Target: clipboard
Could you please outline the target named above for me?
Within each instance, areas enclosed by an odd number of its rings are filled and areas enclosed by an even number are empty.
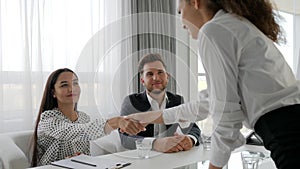
[[[70,158],[65,159],[57,161],[51,163],[51,165],[60,167],[68,169],[83,169],[81,168],[88,169],[116,169],[125,167],[131,164],[131,162],[117,161],[113,160],[103,159],[100,157],[94,157],[82,154],[81,155]]]

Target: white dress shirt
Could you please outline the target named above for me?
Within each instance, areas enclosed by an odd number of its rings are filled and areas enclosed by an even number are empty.
[[[151,109],[152,111],[163,110],[166,108],[166,103],[167,105],[168,98],[166,93],[164,94],[164,98],[162,103],[159,107],[159,103],[154,99],[146,92],[146,95],[149,102],[151,106]],[[167,133],[165,124],[154,124],[154,136],[157,138],[162,138],[167,136],[166,133]],[[197,142],[197,141],[196,137],[192,135],[186,135],[193,139],[194,143],[195,146]],[[152,142],[153,145],[153,141],[156,139],[153,139]]]
[[[166,94],[164,94],[164,98],[162,103],[159,107],[159,103],[154,99],[146,92],[146,95],[149,102],[151,106],[151,110],[155,111],[160,110],[162,110],[166,108],[166,103],[167,99],[168,99]],[[159,138],[165,137],[166,135],[166,125],[164,124],[154,124],[154,137]]]
[[[201,98],[197,101],[171,108],[163,111],[163,117],[166,124],[189,121],[193,122],[205,119],[210,114],[213,120],[212,149],[212,156],[210,160],[213,165],[221,167],[226,164],[230,156],[232,150],[244,144],[245,140],[240,131],[243,122],[248,128],[253,128],[257,120],[266,113],[281,107],[300,103],[300,83],[296,80],[292,71],[281,54],[272,41],[268,38],[251,23],[245,19],[225,12],[221,9],[215,16],[200,29],[198,36],[199,56],[201,58],[206,74],[208,89],[200,93]]]

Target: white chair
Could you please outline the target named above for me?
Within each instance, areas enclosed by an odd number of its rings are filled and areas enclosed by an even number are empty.
[[[25,131],[5,133],[0,134],[0,169],[22,169],[30,167],[30,155],[29,150],[32,139],[33,131],[31,130],[29,131]],[[91,154],[93,156],[101,155],[118,152],[127,150],[121,144],[120,138],[117,130],[113,130],[110,134],[106,136],[90,142]],[[2,167],[1,165],[2,162]]]
[[[30,144],[32,139],[33,131],[34,130],[29,130],[31,131],[23,131],[4,133],[0,134],[0,160],[2,164],[2,166],[0,166],[0,168],[5,169],[23,169],[29,167],[30,167],[29,154]]]

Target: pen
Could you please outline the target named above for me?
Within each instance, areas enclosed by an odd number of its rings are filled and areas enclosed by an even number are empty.
[[[131,165],[131,163],[126,163],[120,164],[122,163],[117,163],[116,166],[111,167],[110,169],[120,169],[125,167]],[[107,167],[106,169],[108,169]]]
[[[72,169],[74,168],[64,166],[62,165],[52,163],[49,165],[51,165],[63,168],[68,169]]]
[[[131,163],[126,163],[124,164],[123,164],[121,168],[123,168],[127,166],[131,165]]]
[[[73,159],[71,159],[72,162],[76,162],[81,164],[88,165],[93,167],[97,167],[97,165],[95,164],[93,164],[81,161]]]

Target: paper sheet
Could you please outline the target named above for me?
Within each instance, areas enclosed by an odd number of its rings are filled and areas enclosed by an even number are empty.
[[[59,166],[63,168],[78,169],[111,169],[116,167],[117,165],[118,164],[122,164],[130,162],[128,161],[115,161],[106,159],[102,159],[98,157],[94,157],[82,154],[82,155],[77,156],[70,158],[58,161],[52,162],[51,165]],[[78,162],[72,161],[72,159],[78,161],[80,161]],[[80,162],[84,162],[82,163],[78,163]],[[83,164],[86,163],[88,164]]]

